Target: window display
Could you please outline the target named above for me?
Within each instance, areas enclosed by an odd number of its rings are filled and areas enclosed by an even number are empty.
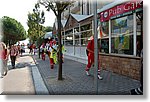
[[[123,17],[112,20],[111,21],[111,29],[112,27],[111,34],[111,53],[124,54],[133,55],[133,15],[129,15],[124,17]]]

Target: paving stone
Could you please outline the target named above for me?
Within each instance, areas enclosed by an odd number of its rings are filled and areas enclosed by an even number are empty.
[[[94,71],[93,67],[90,71],[91,76],[86,76],[85,71],[85,67],[86,65],[72,60],[66,59],[64,60],[63,67],[63,76],[64,80],[60,81],[57,80],[58,72],[58,65],[56,65],[55,64],[54,69],[50,69],[49,60],[49,59],[47,56],[45,61],[38,59],[38,56],[34,56],[32,57],[36,60],[38,68],[45,82],[50,94],[59,95],[73,94],[77,95],[90,94],[95,94],[94,80]],[[101,71],[101,75],[103,78],[103,80],[98,80],[98,94],[103,95],[122,95],[131,94],[128,92],[132,89],[140,86],[140,82],[136,80],[131,79],[131,78],[120,75],[104,70]]]

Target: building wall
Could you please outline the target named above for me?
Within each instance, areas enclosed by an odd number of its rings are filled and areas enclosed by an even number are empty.
[[[132,53],[132,55],[116,54],[112,54],[111,51],[107,54],[101,53],[99,57],[100,59],[99,64],[101,68],[102,66],[102,69],[111,71],[117,73],[121,75],[127,76],[137,80],[140,80],[141,72],[141,59],[140,57],[136,57],[134,54],[134,57]],[[66,46],[67,51],[66,54],[69,59],[68,55],[69,57],[70,55],[70,59],[75,59],[77,61],[82,62],[86,64],[87,62],[87,57],[85,52],[86,46],[82,46],[78,47],[73,45],[74,46]],[[86,20],[81,22],[80,24],[82,25],[82,23],[84,24],[90,20],[92,20],[92,16],[91,19]],[[100,3],[98,7],[102,7],[103,4]],[[85,8],[84,7],[86,4],[86,3],[84,4],[83,9],[87,9]],[[93,7],[91,6],[93,5],[89,6],[89,7]],[[136,46],[136,44],[133,45]],[[81,11],[81,6],[80,9]],[[111,50],[111,45],[110,48]],[[135,50],[134,52],[136,52]],[[85,11],[86,13],[86,10]]]
[[[127,76],[137,80],[140,80],[141,66],[141,58],[137,57],[132,57],[122,56],[110,55],[102,54],[99,56],[100,62],[99,60],[100,66],[102,69],[111,71],[121,75]]]
[[[62,19],[67,19],[67,18],[69,15],[69,13],[78,14],[88,15],[93,14],[93,0],[79,0],[73,3],[73,4],[68,6],[62,14]],[[116,0],[99,0],[97,3],[97,9],[100,9],[104,6]]]

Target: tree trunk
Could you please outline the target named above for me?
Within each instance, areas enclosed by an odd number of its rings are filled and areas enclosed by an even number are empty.
[[[62,80],[63,79],[62,76],[62,50],[61,37],[61,13],[62,12],[58,11],[57,22],[58,20],[58,50],[59,48],[58,54],[59,52],[58,57],[59,66],[58,75],[58,80]]]

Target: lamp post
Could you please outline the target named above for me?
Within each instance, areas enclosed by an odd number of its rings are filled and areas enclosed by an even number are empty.
[[[94,1],[93,3],[94,17],[94,73],[95,71],[94,76],[94,82],[95,90],[95,94],[98,94],[98,40],[97,27],[97,1]]]

